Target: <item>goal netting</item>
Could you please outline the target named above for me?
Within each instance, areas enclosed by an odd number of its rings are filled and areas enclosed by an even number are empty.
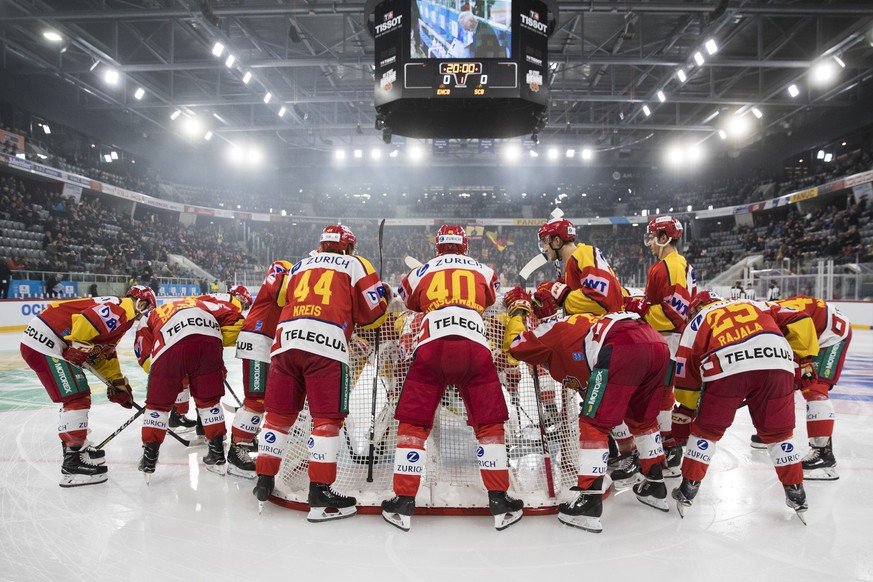
[[[541,407],[537,402],[531,368],[527,364],[510,363],[501,351],[506,315],[502,306],[495,306],[484,313],[490,342],[509,411],[509,420],[504,424],[510,476],[510,495],[524,500],[526,511],[554,512],[557,504],[573,497],[569,490],[577,482],[579,399],[575,392],[563,388],[540,369]],[[359,511],[379,507],[381,501],[391,497],[397,423],[393,416],[402,383],[409,368],[413,343],[415,314],[404,311],[401,304],[393,303],[391,316],[381,330],[378,360],[375,353],[375,333],[359,329],[352,338],[350,368],[354,381],[350,399],[350,411],[341,434],[335,491],[357,498]],[[449,386],[436,413],[433,429],[426,443],[426,464],[416,502],[416,513],[487,512],[487,495],[476,464],[477,441],[467,419],[464,405],[456,389]],[[274,500],[283,505],[300,509],[306,508],[309,481],[307,443],[313,422],[306,406],[291,429],[273,494]],[[376,405],[373,474],[372,482],[368,482],[369,429],[374,383],[376,387]],[[551,460],[553,497],[548,492],[546,450]]]

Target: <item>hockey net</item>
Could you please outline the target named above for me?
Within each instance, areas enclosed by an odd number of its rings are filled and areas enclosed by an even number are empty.
[[[495,306],[484,313],[490,343],[508,407],[509,419],[504,425],[510,477],[510,495],[524,500],[526,512],[554,513],[558,504],[572,498],[569,488],[576,485],[577,477],[579,432],[578,428],[579,398],[575,392],[563,388],[540,369],[541,408],[537,403],[531,368],[525,364],[511,364],[501,350],[506,316],[503,306]],[[360,330],[352,337],[350,371],[354,375],[348,416],[342,429],[336,480],[333,487],[337,492],[356,497],[359,512],[377,511],[381,501],[393,496],[392,485],[397,423],[393,416],[402,384],[411,362],[415,316],[395,301],[388,319],[381,329],[378,363],[379,372],[376,380],[375,333]],[[426,464],[416,502],[416,513],[487,513],[487,495],[476,464],[477,443],[460,396],[455,387],[449,386],[436,413],[433,428],[426,443]],[[309,482],[307,442],[312,428],[312,419],[307,405],[291,428],[272,499],[287,508],[306,509]],[[372,482],[368,482],[369,426],[375,380],[376,384],[376,412]],[[550,455],[553,496],[549,494],[550,488],[546,472],[546,450]]]

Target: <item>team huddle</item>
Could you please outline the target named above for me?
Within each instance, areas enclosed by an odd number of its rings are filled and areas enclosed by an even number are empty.
[[[669,512],[666,478],[681,478],[671,496],[681,517],[691,507],[720,441],[739,408],[747,406],[755,429],[751,446],[767,449],[789,506],[803,522],[807,504],[803,479],[838,479],[831,442],[835,412],[827,393],[838,381],[851,337],[851,325],[833,306],[820,299],[802,296],[767,302],[725,298],[697,288],[693,269],[677,249],[683,233],[679,220],[665,215],[649,222],[645,243],[655,257],[642,296],[628,295],[599,248],[577,241],[575,225],[563,218],[552,218],[539,229],[540,250],[563,274],[530,291],[516,286],[501,297],[506,314],[502,346],[490,346],[484,312],[498,301],[499,279],[493,269],[467,255],[467,236],[462,226],[442,225],[435,238],[436,256],[407,273],[396,292],[411,316],[396,321],[387,309],[395,295],[366,259],[355,254],[356,236],[344,225],[329,225],[321,234],[318,249],[299,262],[275,261],[254,300],[246,287],[158,304],[151,289],[134,285],[124,297],[99,297],[55,303],[32,319],[21,340],[21,356],[36,373],[53,402],[61,404],[58,432],[62,445],[61,487],[103,483],[108,477],[104,450],[87,441],[91,393],[83,368],[105,383],[109,400],[142,414],[142,453],[138,469],[148,478],[157,470],[160,448],[168,432],[196,426],[208,446],[203,465],[212,472],[257,479],[253,492],[261,507],[273,492],[291,429],[306,404],[313,423],[307,440],[310,523],[354,516],[357,500],[333,489],[350,393],[360,373],[361,336],[379,338],[380,328],[404,328],[397,348],[405,365],[392,370],[400,389],[388,397],[396,401],[397,443],[394,453],[393,490],[381,504],[383,519],[406,532],[410,529],[425,464],[425,445],[448,385],[457,389],[478,445],[476,461],[496,529],[503,530],[523,518],[525,501],[511,497],[505,423],[510,417],[504,390],[517,399],[520,362],[529,365],[533,378],[547,374],[560,386],[575,393],[579,407],[577,480],[572,499],[557,506],[560,522],[591,532],[602,532],[603,498],[611,484],[617,490],[631,488],[640,503]],[[132,327],[135,331],[134,355],[149,377],[144,407],[139,407],[119,364],[115,347]],[[242,364],[244,399],[234,414],[229,440],[221,400],[227,384],[223,350],[233,345]],[[809,452],[803,457],[795,435],[794,390],[800,390],[806,402]],[[540,422],[547,426],[551,401],[537,393],[545,405]],[[184,416],[193,397],[197,421]]]

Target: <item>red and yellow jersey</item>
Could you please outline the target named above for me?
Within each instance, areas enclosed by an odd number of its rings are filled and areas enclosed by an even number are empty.
[[[644,319],[657,331],[680,333],[685,324],[689,304],[697,289],[693,268],[679,252],[673,251],[660,261],[650,266],[647,276],[645,296],[650,306]]]
[[[851,327],[847,319],[832,305],[821,299],[805,296],[797,296],[775,302],[780,305],[806,314],[812,319],[820,348],[829,347],[845,339],[850,332]]]
[[[349,364],[349,340],[355,326],[376,327],[382,324],[387,314],[387,299],[384,295],[383,285],[370,263],[362,257],[325,252],[316,252],[294,265],[289,272],[283,275],[276,303],[282,309],[271,354],[275,355],[290,349],[298,349]]]
[[[565,299],[563,308],[566,315],[581,313],[601,314],[623,310],[622,288],[614,272],[599,249],[585,244],[577,244],[576,248],[566,263],[566,284],[571,290]]]
[[[750,371],[777,370],[794,373],[794,354],[775,317],[793,318],[797,316],[772,310],[767,304],[744,300],[732,300],[713,303],[705,307],[685,328],[681,336],[675,360],[674,381],[676,401],[689,408],[697,410],[701,386],[707,382]]]
[[[293,265],[289,261],[279,260],[271,265],[250,309],[246,315],[246,320],[242,330],[239,335],[236,346],[236,357],[240,359],[249,359],[269,363],[271,349],[282,308],[279,304],[278,299],[284,278],[291,270]]]
[[[424,313],[417,345],[420,346],[434,339],[451,336],[464,337],[488,347],[485,324],[481,314],[495,302],[499,281],[494,271],[489,267],[465,255],[446,253],[434,258],[405,276],[398,292],[408,308],[413,311]]]
[[[601,349],[606,343],[610,331],[616,322],[625,320],[640,319],[637,313],[620,312],[601,315],[595,315],[587,313],[573,315],[564,319],[543,323],[531,331],[522,331],[524,326],[521,316],[510,317],[504,344],[511,356],[520,361],[546,368],[553,379],[563,384],[566,388],[578,391],[586,386],[593,367],[597,362]]]
[[[30,321],[23,335],[21,343],[45,355],[60,358],[64,350],[73,342],[92,345],[93,358],[89,358],[89,363],[102,375],[111,380],[122,376],[115,351],[115,347],[126,333],[136,322],[135,300],[129,297],[95,297],[53,303]]]
[[[137,331],[135,343],[135,354],[141,366],[148,372],[151,365],[171,346],[189,337],[196,336],[214,337],[220,340],[225,347],[233,346],[244,321],[238,304],[214,299],[208,295],[201,297],[188,297],[181,300],[165,303],[153,310]]]

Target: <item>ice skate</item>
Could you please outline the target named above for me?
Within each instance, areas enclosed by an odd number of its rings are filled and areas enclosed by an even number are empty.
[[[651,467],[648,474],[643,482],[634,486],[633,490],[638,500],[643,503],[661,511],[665,512],[669,511],[667,500],[667,489],[664,483],[662,467],[656,464]]]
[[[207,442],[208,450],[207,455],[202,458],[207,470],[220,475],[225,476],[227,470],[223,439],[225,435],[217,435]]]
[[[616,493],[624,491],[645,479],[640,470],[639,460],[636,451],[617,456],[612,465],[613,469],[610,475],[613,482]]]
[[[170,412],[168,424],[170,428],[174,429],[174,432],[180,434],[189,432],[197,426],[197,421],[188,418],[182,414],[178,413],[175,407],[173,407]]]
[[[61,469],[62,476],[59,485],[65,488],[96,484],[104,482],[108,479],[108,470],[105,464],[98,464],[92,461],[84,447],[68,447],[64,446],[64,456]]]
[[[681,518],[684,518],[684,513],[687,508],[691,506],[694,498],[699,490],[700,482],[691,480],[684,477],[678,488],[674,489],[671,496],[677,503],[677,510],[679,513]]]
[[[572,502],[559,504],[558,509],[558,519],[564,524],[593,533],[601,533],[603,528],[601,520],[602,510],[603,477],[597,478],[589,489],[582,489],[578,487],[572,487],[571,491],[578,492],[576,497]]]
[[[138,470],[144,473],[144,477],[147,484],[148,485],[150,481],[150,476],[154,473],[159,454],[160,443],[154,442],[143,444],[143,453],[138,466]]]
[[[89,441],[85,441],[80,447],[80,451],[86,455],[90,464],[99,465],[105,465],[105,456],[106,454],[104,450],[95,448]],[[67,450],[66,444],[62,442],[62,449],[64,454],[66,454]]]
[[[498,531],[502,531],[518,521],[523,517],[523,511],[524,501],[510,497],[506,491],[488,491],[490,511],[494,517],[495,527]]]
[[[350,517],[356,513],[356,499],[339,494],[333,491],[328,484],[320,483],[310,483],[308,499],[310,510],[307,521],[314,523]]]
[[[258,475],[258,480],[253,490],[253,494],[258,500],[259,503],[258,512],[260,516],[265,503],[271,495],[275,485],[275,477],[271,475]]]
[[[663,470],[663,478],[673,478],[681,476],[681,469],[683,454],[683,450],[682,446],[677,444],[664,449],[666,460],[666,466]]]
[[[258,451],[258,441],[257,437],[253,437],[253,439],[249,441],[236,443],[237,446],[249,453],[249,455],[256,454]]]
[[[411,527],[411,519],[415,510],[415,496],[396,496],[391,499],[383,501],[381,504],[383,519],[387,522],[404,531],[409,531]]]
[[[809,452],[802,460],[802,464],[804,480],[820,480],[831,481],[840,479],[835,468],[837,464],[833,453],[831,440],[828,436],[826,445],[820,446],[816,446],[811,443]]]
[[[757,434],[751,434],[750,445],[753,449],[763,450],[767,450],[767,445],[762,442],[760,438]]]
[[[205,432],[199,416],[198,414],[195,424],[195,435],[190,440],[189,446],[198,446],[206,444]]]
[[[805,491],[802,483],[795,485],[783,485],[786,498],[786,505],[795,511],[801,522],[805,525],[807,524],[804,514],[808,508]]]
[[[231,443],[227,455],[227,472],[231,474],[249,479],[253,479],[257,476],[256,472],[256,466],[255,462],[250,456],[248,451],[240,446],[236,443]]]

